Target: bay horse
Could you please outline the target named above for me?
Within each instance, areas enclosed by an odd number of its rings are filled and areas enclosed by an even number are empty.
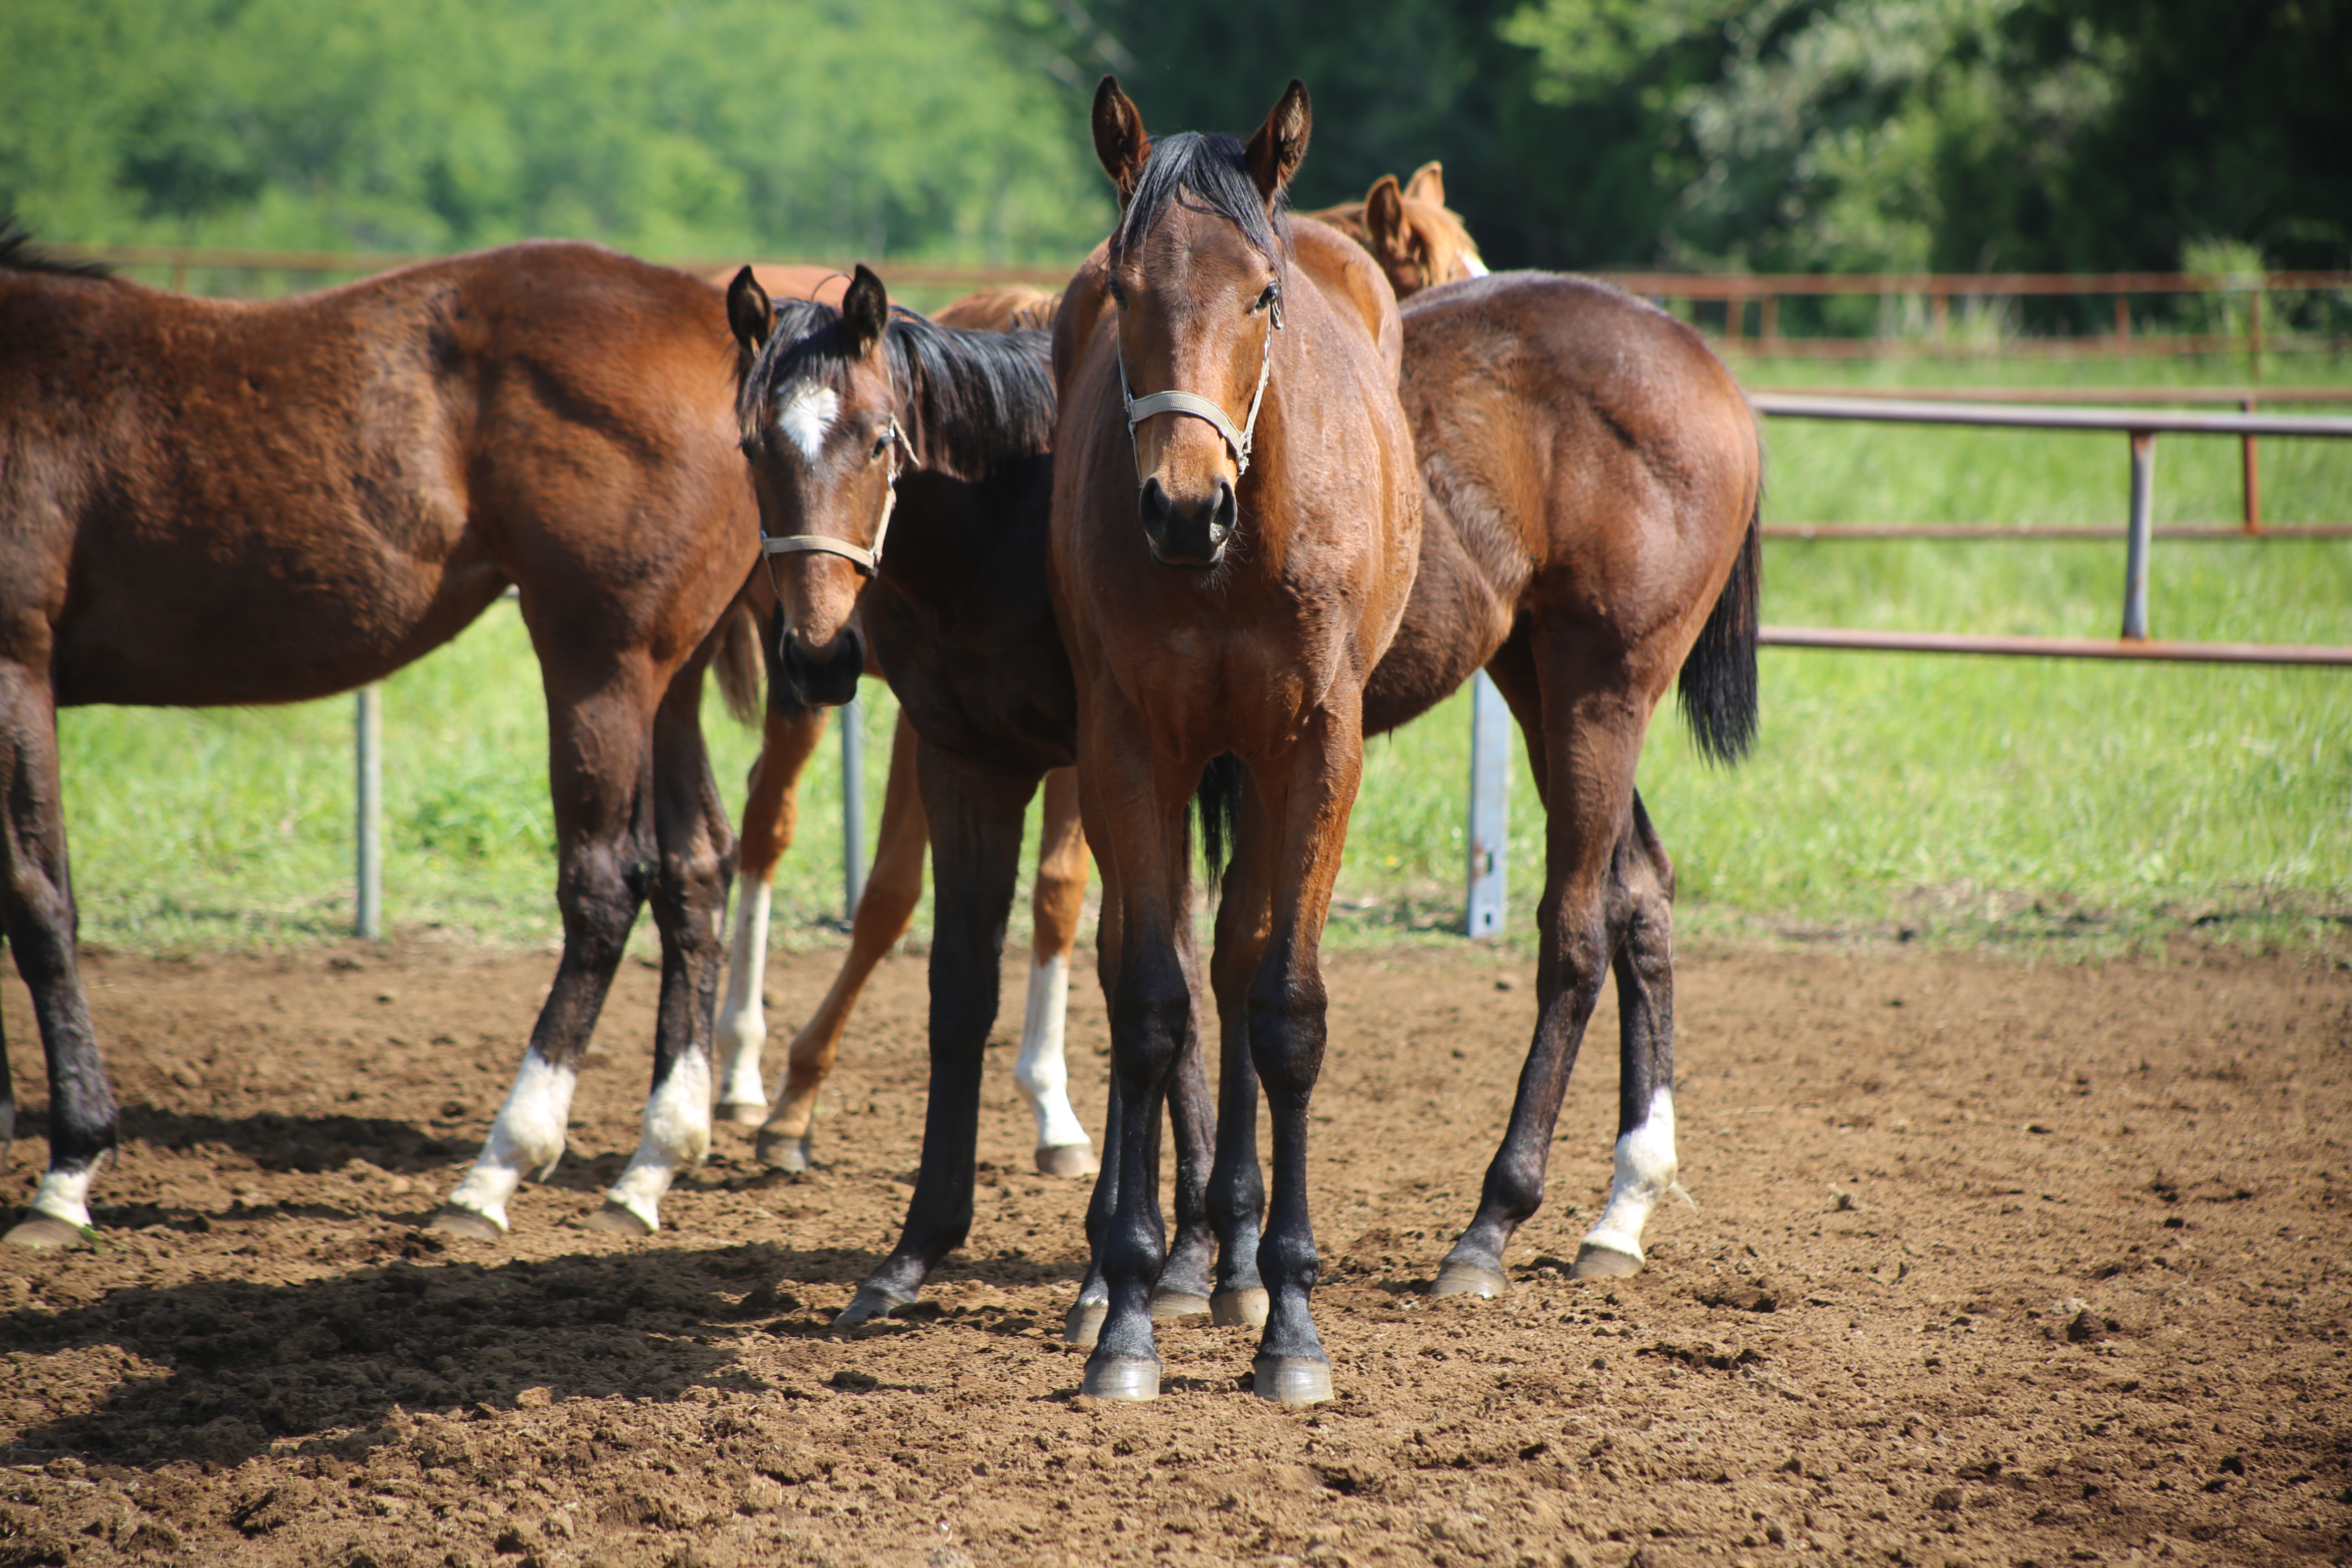
[[[1374,256],[1401,303],[1423,289],[1444,282],[1487,275],[1487,269],[1462,218],[1445,206],[1442,163],[1432,160],[1416,170],[1409,184],[1400,187],[1394,175],[1381,175],[1370,188],[1364,200],[1302,215],[1348,234]]]
[[[1294,79],[1249,142],[1190,132],[1152,142],[1131,100],[1107,76],[1092,108],[1095,148],[1121,200],[1094,288],[1072,287],[1056,321],[1057,419],[1049,581],[1077,688],[1080,806],[1104,875],[1101,978],[1109,1007],[1118,1131],[1107,1134],[1105,1184],[1116,1189],[1098,1253],[1109,1300],[1083,1384],[1097,1398],[1146,1399],[1159,1391],[1150,1299],[1163,1260],[1151,1132],[1194,1031],[1188,805],[1205,791],[1213,847],[1229,813],[1233,849],[1212,973],[1225,1037],[1244,1044],[1273,1108],[1271,1206],[1255,1261],[1267,1297],[1253,1384],[1260,1396],[1289,1404],[1328,1398],[1331,1374],[1308,1306],[1317,1267],[1306,1185],[1307,1117],[1327,1033],[1318,945],[1360,770],[1365,685],[1403,617],[1420,544],[1421,493],[1410,431],[1396,394],[1402,339],[1393,292],[1365,250],[1323,225],[1288,222],[1284,195],[1307,150],[1312,115],[1305,87]]]
[[[503,1234],[516,1185],[560,1159],[577,1069],[636,914],[650,899],[664,952],[653,1079],[639,1150],[604,1205],[625,1226],[651,1223],[651,1190],[708,1144],[710,1023],[735,843],[711,778],[699,724],[702,676],[716,658],[733,695],[748,700],[756,655],[720,625],[755,559],[757,510],[735,447],[724,296],[702,280],[583,244],[533,243],[426,263],[320,293],[258,303],[188,299],[43,258],[12,225],[0,233],[0,921],[32,996],[48,1067],[48,1164],[13,1244],[64,1246],[89,1233],[90,1184],[117,1142],[117,1117],[78,972],[76,920],[58,775],[56,710],[85,702],[194,707],[312,700],[380,679],[450,639],[512,584],[540,661],[547,702],[563,952],[511,1093],[438,1224],[478,1237]],[[0,1052],[0,1138],[13,1123],[13,1096]]]

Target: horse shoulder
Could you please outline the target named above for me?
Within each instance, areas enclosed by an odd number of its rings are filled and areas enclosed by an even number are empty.
[[[1292,237],[1300,268],[1323,293],[1359,320],[1378,346],[1392,378],[1401,373],[1402,354],[1402,323],[1393,289],[1370,252],[1338,229],[1312,221],[1293,225]]]

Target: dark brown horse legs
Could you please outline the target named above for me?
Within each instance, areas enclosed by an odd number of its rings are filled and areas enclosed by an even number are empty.
[[[700,725],[701,665],[696,661],[675,677],[655,718],[653,797],[657,858],[651,901],[663,954],[651,1088],[642,1122],[640,1144],[590,1226],[626,1234],[650,1234],[659,1227],[658,1202],[679,1171],[698,1165],[708,1156],[711,1129],[712,1075],[711,1030],[723,946],[723,927],[736,858],[734,836],[711,773]]]
[[[5,820],[0,820],[0,922],[32,998],[49,1076],[48,1164],[24,1220],[6,1234],[8,1243],[35,1247],[72,1244],[91,1223],[87,1205],[89,1184],[116,1147],[117,1110],[101,1063],[78,969],[76,920],[60,803],[54,709],[45,674],[9,661],[0,664],[0,801],[5,801]],[[5,1068],[0,1067],[1,1148],[14,1127],[13,1100]]]
[[[1579,1275],[1627,1274],[1640,1268],[1639,1233],[1650,1212],[1674,1184],[1671,1059],[1671,868],[1634,808],[1633,776],[1646,726],[1647,705],[1605,679],[1579,694],[1544,692],[1537,774],[1548,809],[1548,881],[1539,911],[1538,1020],[1504,1140],[1487,1171],[1478,1213],[1441,1265],[1434,1293],[1495,1296],[1508,1290],[1501,1255],[1512,1234],[1540,1205],[1552,1132],[1586,1026],[1612,963],[1636,982],[1620,998],[1623,1089],[1612,1203],[1580,1248]],[[1528,713],[1524,684],[1498,659],[1497,680],[1525,722]]]
[[[902,1236],[891,1253],[870,1275],[835,1321],[848,1326],[911,1303],[928,1272],[967,1237],[972,1217],[979,1099],[985,1045],[998,1009],[1003,947],[1017,879],[1024,812],[1041,775],[1009,773],[962,762],[924,742],[917,767],[934,852],[935,926],[929,963],[929,1081],[920,1165]]]
[[[1255,790],[1244,789],[1237,834],[1251,851],[1236,855],[1224,878],[1218,910],[1211,982],[1218,1008],[1221,1057],[1215,1153],[1209,1184],[1210,1212],[1219,1244],[1217,1278],[1212,1299],[1212,1318],[1220,1326],[1263,1326],[1267,1317],[1267,1297],[1257,1264],[1265,1194],[1255,1140],[1260,1087],[1250,1047],[1247,990],[1265,950],[1270,909],[1263,876],[1267,832]]]

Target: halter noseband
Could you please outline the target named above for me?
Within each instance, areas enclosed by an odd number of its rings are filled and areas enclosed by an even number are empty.
[[[1244,423],[1237,428],[1221,405],[1207,397],[1180,390],[1163,391],[1139,397],[1133,395],[1125,366],[1123,342],[1118,345],[1118,372],[1135,461],[1140,478],[1139,448],[1137,445],[1136,427],[1145,419],[1160,413],[1186,414],[1210,423],[1220,434],[1234,458],[1238,475],[1247,473],[1255,424],[1270,374],[1270,355],[1273,334],[1284,327],[1280,297],[1277,292],[1268,304],[1269,322],[1263,342],[1259,374]]]

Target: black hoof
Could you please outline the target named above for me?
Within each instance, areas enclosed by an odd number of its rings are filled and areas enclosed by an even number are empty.
[[[1210,1314],[1213,1310],[1209,1297],[1181,1289],[1155,1289],[1149,1301],[1150,1316],[1154,1322],[1174,1321],[1186,1318]]]
[[[1472,1295],[1490,1299],[1507,1294],[1510,1288],[1508,1279],[1498,1271],[1475,1263],[1450,1258],[1443,1263],[1432,1289],[1433,1296]]]
[[[1333,1394],[1328,1360],[1260,1356],[1253,1364],[1253,1387],[1257,1395],[1271,1402],[1289,1405],[1312,1405],[1330,1400]]]
[[[1066,1318],[1065,1343],[1091,1350],[1096,1345],[1108,1313],[1108,1302],[1104,1300],[1089,1300],[1083,1298],[1073,1305]]]
[[[1160,1390],[1160,1363],[1152,1357],[1108,1357],[1097,1355],[1087,1362],[1082,1386],[1083,1394],[1100,1399],[1137,1402],[1156,1398]]]
[[[1210,1302],[1212,1320],[1216,1326],[1262,1328],[1266,1321],[1269,1310],[1269,1293],[1261,1288],[1214,1292]]]

